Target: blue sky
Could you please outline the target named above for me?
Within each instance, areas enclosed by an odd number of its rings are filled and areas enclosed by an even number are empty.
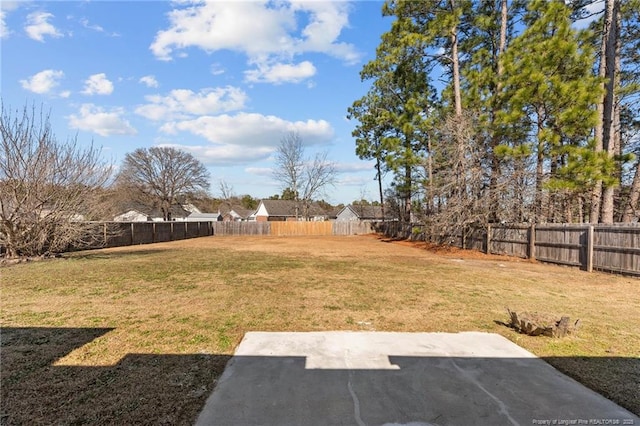
[[[346,109],[366,92],[369,84],[360,82],[359,73],[363,64],[373,58],[382,33],[389,29],[390,20],[382,17],[380,1],[212,1],[133,1],[13,2],[1,1],[1,93],[5,108],[20,109],[26,104],[50,110],[52,127],[60,141],[77,135],[78,143],[102,147],[104,158],[118,166],[126,153],[137,148],[166,145],[189,151],[211,169],[211,193],[218,196],[220,179],[232,187],[236,195],[249,194],[260,199],[281,192],[281,185],[271,178],[274,150],[284,135],[295,130],[303,138],[308,156],[326,150],[339,171],[337,184],[323,198],[332,203],[348,203],[358,198],[377,199],[373,163],[357,159],[352,131],[356,123],[346,121]]]

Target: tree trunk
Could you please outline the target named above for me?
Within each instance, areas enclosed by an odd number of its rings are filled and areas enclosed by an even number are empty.
[[[457,22],[450,30],[452,69],[452,73],[454,96],[454,101],[455,113],[458,118],[462,115],[461,89],[460,88],[460,76],[458,52],[458,43]],[[455,0],[450,1],[452,11],[455,11]]]
[[[405,205],[404,206],[404,216],[407,221],[411,222],[411,205],[412,201],[411,192],[411,184],[412,180],[411,166],[407,165],[405,169],[404,185],[403,192],[404,192],[403,196]]]
[[[603,91],[601,100],[597,105],[597,109],[598,121],[594,130],[595,146],[595,152],[602,152],[604,149],[604,139],[608,136],[609,132],[605,127],[606,107],[607,99],[612,93],[609,89],[611,83],[610,79],[605,82],[609,72],[613,67],[613,63],[609,63],[611,54],[612,38],[613,35],[612,26],[614,7],[614,0],[606,0],[603,32],[600,53],[600,60],[598,76],[604,80],[600,87]],[[596,182],[591,199],[590,223],[598,223],[600,220],[600,214],[602,197],[603,185],[601,180]]]
[[[433,214],[434,210],[434,194],[433,169],[433,161],[432,154],[433,156],[432,148],[431,137],[427,135],[428,156],[427,160],[428,188],[428,206],[429,214]]]
[[[457,166],[454,170],[456,174],[456,187],[453,189],[458,196],[458,203],[464,194],[464,190],[465,172],[463,164],[464,142],[462,139],[462,133],[459,128],[462,124],[462,109],[459,62],[458,51],[458,42],[457,21],[450,30],[451,53],[452,67],[452,78],[454,97],[455,123],[456,127],[455,131],[457,148],[456,150],[457,156]],[[450,0],[451,10],[454,13],[456,8],[455,0]],[[458,211],[456,223],[460,218],[460,214]]]
[[[538,107],[537,114],[537,144],[536,167],[536,176],[535,199],[534,214],[535,216],[534,223],[543,223],[543,192],[542,190],[544,174],[544,145],[541,139],[541,134],[544,126],[543,119],[543,112],[541,107]]]
[[[381,211],[382,219],[384,222],[385,218],[384,197],[383,191],[382,180],[381,164],[379,155],[377,155],[376,158],[376,165],[377,175],[379,194],[381,206]]]
[[[166,221],[172,221],[170,209],[171,208],[171,204],[168,200],[163,200],[161,206],[161,210],[163,214],[163,219]]]
[[[624,213],[622,219],[622,223],[630,223],[636,218],[640,217],[640,207],[638,203],[640,199],[640,158],[636,164],[636,168],[633,181],[630,190],[629,198],[626,207],[625,205]]]
[[[493,124],[495,124],[496,115],[500,109],[500,94],[503,86],[502,77],[504,74],[504,65],[500,59],[506,48],[507,25],[508,13],[507,0],[501,0],[501,26],[498,50],[495,60],[497,64],[497,78],[496,91],[493,96],[493,101],[491,117],[492,122],[493,134],[490,141],[490,148],[489,152],[491,168],[490,174],[489,191],[491,198],[491,202],[495,207],[500,205],[498,197],[498,183],[501,173],[499,159],[495,153],[495,149],[503,141],[500,133]],[[499,209],[493,208],[489,213],[489,222],[496,222],[500,220],[501,215]]]
[[[507,0],[501,0],[501,27],[500,36],[499,53],[500,55],[505,51],[506,47],[507,27],[508,9]],[[498,75],[502,76],[504,72],[503,65],[498,61]],[[501,88],[501,83],[500,80],[498,84],[499,91]]]
[[[611,1],[607,1],[604,18],[604,27],[602,35],[602,41],[600,44],[600,64],[598,68],[598,75],[602,80],[600,87],[602,94],[600,101],[596,107],[598,118],[594,131],[595,153],[602,152],[603,146],[602,138],[603,130],[604,108],[604,102],[606,94],[606,88],[604,83],[604,79],[606,74],[606,62],[605,58],[607,53],[607,43],[608,35],[611,30],[611,18],[612,8],[610,11],[609,7],[614,5]],[[589,222],[597,224],[600,220],[600,203],[602,199],[602,181],[598,180],[595,185],[591,194],[591,212],[589,216]]]
[[[616,90],[619,83],[619,61],[617,57],[619,53],[618,45],[619,33],[619,1],[615,0],[607,0],[607,13],[611,12],[610,26],[605,34],[606,38],[605,66],[606,90],[604,101],[603,130],[603,151],[606,151],[610,157],[614,157],[616,150],[616,146],[617,134],[619,130],[616,126],[619,121],[619,108],[616,106],[617,102]],[[614,189],[611,185],[603,189],[602,196],[602,201],[600,223],[613,223],[614,207]]]

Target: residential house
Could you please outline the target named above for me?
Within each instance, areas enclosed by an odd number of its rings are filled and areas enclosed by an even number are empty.
[[[339,221],[380,221],[384,219],[382,213],[382,207],[373,205],[346,205],[338,214],[336,220]],[[385,218],[389,220],[389,217]]]
[[[136,209],[131,209],[114,217],[113,220],[116,222],[139,222],[150,221],[153,219],[146,213],[144,213]]]
[[[250,217],[254,212],[254,210],[248,209],[241,206],[229,206],[225,207],[221,207],[219,210],[219,220],[227,222],[230,221],[249,221]]]
[[[304,215],[304,210],[302,201],[297,202],[293,200],[261,200],[259,205],[255,212],[250,219],[261,222],[270,221],[296,221],[305,220]],[[316,221],[322,221],[327,220],[332,216],[316,203],[312,203],[309,207],[308,216],[307,220]]]
[[[221,216],[217,213],[209,213],[193,212],[183,220],[185,221],[192,222],[214,222],[222,220]]]
[[[164,219],[163,213],[161,209],[154,208],[153,210],[140,205],[136,205],[129,209],[119,215],[115,216],[113,220],[117,222],[131,222],[154,221],[163,221]],[[173,205],[170,210],[172,221],[184,221],[191,213],[178,205]]]

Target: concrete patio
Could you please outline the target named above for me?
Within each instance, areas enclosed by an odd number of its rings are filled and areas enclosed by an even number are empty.
[[[587,424],[640,425],[640,418],[559,372],[548,364],[500,335],[476,332],[456,333],[327,332],[289,333],[249,332],[245,335],[197,420],[197,425],[319,425],[403,425],[410,426],[477,425]]]

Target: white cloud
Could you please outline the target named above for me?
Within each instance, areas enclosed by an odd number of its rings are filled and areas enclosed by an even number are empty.
[[[138,133],[124,117],[125,113],[124,108],[114,108],[109,111],[105,111],[102,107],[97,106],[93,104],[83,104],[77,114],[73,114],[68,117],[70,127],[76,129],[92,132],[102,136],[119,135],[134,135]]]
[[[304,61],[298,64],[288,64],[258,65],[258,69],[245,71],[245,77],[248,82],[257,82],[279,84],[286,82],[293,83],[298,83],[316,75],[316,68],[310,61]]]
[[[0,39],[8,37],[11,32],[8,28],[5,21],[6,14],[5,10],[1,9],[0,10]]]
[[[225,165],[251,162],[255,161],[266,160],[272,154],[273,150],[268,147],[255,147],[248,151],[244,146],[219,144],[203,146],[194,146],[175,144],[163,144],[159,146],[167,146],[177,148],[189,152],[205,164],[210,165]]]
[[[580,29],[584,29],[588,27],[592,22],[600,18],[605,8],[605,1],[600,2],[596,1],[585,6],[583,10],[587,15],[585,19],[578,20],[573,23],[573,27]]]
[[[44,70],[36,74],[25,80],[19,80],[23,88],[34,93],[41,94],[46,94],[51,92],[51,90],[59,85],[59,80],[64,77],[64,71],[48,69],[49,70]]]
[[[170,29],[158,32],[150,48],[159,59],[170,60],[173,51],[195,46],[209,52],[224,49],[243,51],[252,57],[265,54],[282,53],[289,51],[293,46],[287,31],[295,28],[295,19],[291,10],[283,7],[269,8],[263,2],[253,1],[241,1],[237,2],[207,2],[187,5],[169,12]]]
[[[340,186],[349,186],[362,187],[371,183],[372,179],[371,177],[359,175],[342,175],[337,183]],[[367,198],[369,197],[364,197]]]
[[[220,163],[220,164],[241,163],[260,160],[265,160],[271,156],[285,134],[292,131],[298,132],[306,145],[325,144],[331,141],[334,132],[330,124],[323,120],[289,121],[273,116],[267,116],[259,114],[239,113],[235,115],[204,116],[189,120],[168,122],[159,129],[166,134],[177,134],[181,132],[185,132],[200,136],[208,140],[212,145],[200,146],[188,146],[178,145],[183,149],[190,151],[209,164]]]
[[[147,75],[140,78],[139,82],[144,84],[148,87],[153,88],[157,88],[159,85],[158,81],[156,80],[155,76],[151,75]]]
[[[165,120],[187,119],[194,116],[214,114],[239,110],[244,108],[248,97],[244,91],[235,87],[227,86],[220,88],[205,88],[196,93],[190,90],[184,89],[172,90],[167,96],[153,95],[145,98],[149,103],[138,107],[134,112],[154,121]]]
[[[84,28],[104,34],[110,37],[119,37],[120,35],[119,33],[115,32],[107,32],[102,26],[97,24],[93,24],[86,18],[82,18],[78,21]]]
[[[248,167],[243,170],[247,173],[258,176],[268,177],[272,177],[273,173],[273,169],[272,168],[262,167]]]
[[[224,49],[245,53],[249,64],[257,66],[259,70],[249,71],[249,77],[261,81],[271,82],[266,72],[261,72],[260,67],[274,68],[274,64],[290,63],[296,55],[307,53],[323,53],[340,59],[350,64],[358,62],[361,55],[352,44],[337,41],[341,32],[348,24],[350,6],[347,2],[331,1],[264,1],[217,2],[185,1],[177,8],[168,13],[170,28],[158,32],[150,48],[154,55],[161,60],[170,60],[191,46],[210,52]],[[293,81],[300,81],[302,75],[308,75],[313,64],[307,63],[303,73],[298,68]],[[285,82],[285,78],[281,77],[275,82]],[[307,23],[302,29],[298,26]]]
[[[90,76],[85,82],[85,87],[82,93],[86,95],[109,95],[113,92],[114,88],[112,82],[108,80],[105,73],[98,73]]]
[[[359,61],[361,55],[352,44],[337,41],[343,28],[349,27],[348,17],[351,7],[349,3],[342,1],[323,1],[291,0],[293,12],[310,13],[309,22],[302,32],[305,37],[303,37],[298,47],[299,51],[321,52],[341,59],[348,63],[353,64]]]
[[[101,26],[96,24],[92,24],[85,18],[81,18],[80,21],[81,25],[86,28],[89,29],[93,30],[97,32],[104,32],[104,28]]]
[[[205,138],[215,144],[225,144],[249,147],[270,147],[273,151],[285,134],[293,131],[299,133],[305,145],[311,145],[327,143],[332,139],[334,132],[330,124],[324,120],[288,121],[278,117],[252,113],[239,113],[235,115],[204,116],[191,120],[186,120],[166,123],[160,130],[173,135],[179,131],[188,132]]]
[[[213,65],[212,63],[210,70],[212,75],[220,75],[226,72],[225,71],[224,67],[222,67],[222,65],[218,63],[214,63]]]
[[[0,4],[0,10],[5,11],[11,11],[16,10],[21,4],[25,4],[21,1],[9,0],[3,0]]]
[[[29,37],[37,41],[44,42],[44,36],[61,37],[64,35],[51,24],[47,21],[55,16],[54,15],[46,12],[35,12],[27,15],[27,24],[24,29]]]
[[[336,170],[341,173],[352,172],[371,172],[371,173],[375,172],[375,162],[371,161],[361,161],[363,162],[341,163],[336,163]]]

